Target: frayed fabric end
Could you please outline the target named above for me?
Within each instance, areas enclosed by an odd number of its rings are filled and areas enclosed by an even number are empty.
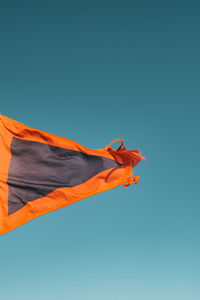
[[[127,168],[129,171],[137,165],[141,160],[145,160],[145,157],[143,157],[140,150],[139,149],[131,150],[127,150],[124,144],[123,139],[117,139],[113,141],[103,149],[107,150],[110,154],[112,154],[114,158],[118,161],[123,164],[123,167]],[[130,185],[134,183],[134,184],[138,184],[138,182],[140,178],[141,177],[137,176],[132,177],[132,172],[126,177],[127,179],[127,183],[124,183],[123,186],[127,188]],[[117,150],[115,150],[109,147],[116,141],[120,141],[121,143]]]
[[[127,188],[129,186],[134,183],[134,184],[138,184],[138,182],[140,178],[139,176],[133,176],[135,177],[130,177],[127,183],[123,184],[123,186]]]

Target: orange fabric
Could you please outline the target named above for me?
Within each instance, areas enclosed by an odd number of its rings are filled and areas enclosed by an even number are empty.
[[[138,149],[134,150],[126,150],[122,139],[121,141],[121,146],[116,150],[110,148],[110,143],[106,148],[94,150],[86,148],[78,143],[68,139],[64,138],[39,130],[31,128],[5,116],[1,116],[0,123],[0,234],[3,234],[39,216],[60,208],[64,207],[85,198],[90,196],[113,188],[119,185],[124,184],[128,181],[128,186],[130,183],[130,177],[133,175],[131,170],[140,160],[144,159]],[[11,145],[13,137],[23,140],[44,143],[57,147],[64,148],[80,152],[89,155],[94,155],[111,159],[123,165],[100,172],[83,183],[72,187],[62,187],[56,189],[44,197],[28,202],[20,209],[9,215],[8,212],[8,201],[9,187],[7,182],[11,157]],[[134,183],[138,182],[139,177],[135,176]]]
[[[128,183],[127,183],[122,186],[127,187],[132,184],[134,184],[132,183],[138,184],[139,178],[141,177],[137,176],[133,176],[135,177],[131,177],[128,179]]]

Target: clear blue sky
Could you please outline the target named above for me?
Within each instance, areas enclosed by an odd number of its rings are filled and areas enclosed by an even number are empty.
[[[2,113],[29,126],[74,140],[89,148],[102,148],[115,138],[123,138],[128,149],[140,148],[147,159],[135,168],[135,175],[142,176],[138,186],[131,186],[127,189],[120,187],[83,200],[75,204],[36,219],[7,234],[0,237],[0,298],[8,300],[52,300],[56,299],[85,300],[200,300],[200,216],[199,178],[200,166],[199,160],[200,146],[199,132],[200,90],[200,34],[199,1],[188,0],[148,1],[123,0],[119,1],[38,1],[0,1],[0,108]]]

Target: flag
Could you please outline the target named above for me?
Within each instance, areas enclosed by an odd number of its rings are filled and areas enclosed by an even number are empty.
[[[119,139],[122,143],[116,151],[110,147],[115,140],[104,148],[95,150],[87,148],[76,142],[39,130],[31,128],[23,124],[2,115],[0,121],[0,234],[6,233],[23,224],[39,216],[68,205],[90,196],[116,187],[122,184],[126,187],[132,183],[138,183],[139,176],[132,177],[132,168],[135,167],[140,160],[144,159],[138,149],[134,150],[126,150],[123,140]]]

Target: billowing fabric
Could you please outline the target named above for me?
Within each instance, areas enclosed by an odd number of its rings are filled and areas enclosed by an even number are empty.
[[[139,150],[126,150],[122,139],[120,147],[116,150],[110,148],[111,142],[106,148],[95,150],[89,149],[71,140],[56,136],[46,132],[31,128],[5,116],[1,116],[0,123],[0,234],[5,233],[39,216],[68,205],[90,196],[113,188],[122,184],[126,187],[132,183],[138,183],[139,176],[132,177],[132,173],[131,169],[143,158]]]

